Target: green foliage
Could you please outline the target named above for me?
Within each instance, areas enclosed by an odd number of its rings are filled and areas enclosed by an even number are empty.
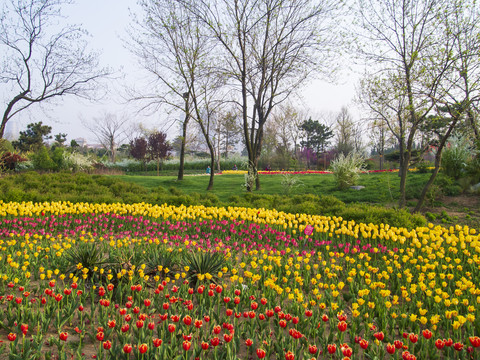
[[[472,154],[474,154],[474,150],[465,137],[452,136],[449,142],[449,146],[444,149],[442,153],[442,172],[448,176],[457,179],[465,175],[469,161],[472,159]]]
[[[142,263],[146,265],[145,268],[145,274],[150,275],[157,275],[161,277],[170,276],[176,273],[180,270],[178,265],[180,260],[178,257],[178,252],[174,252],[168,251],[162,247],[157,245],[148,248],[148,251],[145,251],[142,257]]]
[[[364,159],[362,155],[356,152],[352,152],[347,155],[339,154],[337,158],[331,163],[331,168],[334,174],[337,185],[339,189],[346,189],[357,184],[360,177],[360,173],[364,170]]]
[[[205,252],[199,251],[197,252],[185,252],[183,256],[182,263],[183,267],[188,266],[187,276],[186,278],[193,287],[195,287],[197,283],[198,279],[198,275],[210,274],[212,277],[211,282],[218,282],[218,274],[225,265],[226,261],[223,254],[218,252],[210,252],[212,251]]]
[[[96,243],[87,243],[79,242],[76,246],[72,247],[66,251],[64,259],[65,259],[66,266],[63,273],[71,273],[81,278],[83,273],[81,269],[85,268],[90,270],[86,273],[87,279],[95,283],[101,283],[105,282],[107,273],[101,274],[92,270],[95,268],[107,268],[112,265],[108,258]]]
[[[55,169],[56,165],[54,161],[52,160],[46,147],[42,145],[39,149],[32,157],[33,165],[36,170],[50,171]]]
[[[66,170],[67,168],[67,163],[64,155],[65,151],[65,149],[61,147],[56,147],[52,150],[51,154],[51,158],[55,165],[55,170]]]
[[[283,194],[288,196],[293,191],[297,188],[301,186],[303,186],[303,182],[298,178],[300,177],[287,173],[282,175],[282,179],[281,184],[283,188]]]
[[[14,148],[10,141],[7,140],[2,138],[1,140],[0,138],[0,155],[6,152],[14,153]]]
[[[186,177],[181,183],[174,177],[120,176],[91,175],[84,173],[51,173],[39,174],[35,172],[25,172],[15,175],[7,175],[0,178],[0,200],[21,202],[26,201],[69,201],[73,202],[112,203],[116,202],[131,203],[144,202],[154,204],[222,206],[231,206],[273,209],[290,213],[303,213],[330,216],[341,216],[346,219],[353,215],[348,209],[358,202],[379,203],[390,200],[390,196],[384,199],[383,192],[387,191],[385,183],[387,178],[394,188],[399,181],[396,173],[387,173],[363,175],[362,184],[366,185],[365,191],[338,191],[335,186],[333,175],[306,175],[301,178],[305,186],[297,189],[297,195],[287,196],[282,194],[281,175],[262,176],[262,192],[232,194],[231,189],[239,188],[243,177],[232,175],[218,177],[214,191],[198,193],[204,189],[208,180],[207,176]],[[370,212],[376,212],[375,218],[394,226],[412,226],[418,222],[414,215],[407,216],[402,213],[396,217],[395,212],[379,212],[371,205],[365,204],[363,209],[357,209],[356,220],[366,222],[372,219]],[[414,198],[428,178],[428,174],[419,174],[411,173],[409,177],[409,186],[415,190],[409,194]],[[399,195],[394,189],[389,191],[393,199]]]
[[[417,171],[420,173],[430,173],[431,171],[432,170],[428,169],[434,165],[430,162],[423,160],[419,162],[416,167],[417,167]]]
[[[51,138],[50,134],[52,129],[50,126],[44,125],[40,122],[36,123],[31,123],[27,125],[27,129],[25,131],[21,131],[19,137],[17,141],[12,142],[12,145],[19,150],[24,152],[31,151],[35,151],[41,148],[43,145],[43,141]]]
[[[461,194],[462,190],[461,186],[451,177],[447,176],[447,175],[442,173],[437,176],[435,180],[435,183],[444,195],[449,196],[455,196]]]
[[[305,132],[305,140],[301,140],[301,145],[306,148],[313,149],[317,154],[324,150],[333,136],[333,130],[326,125],[320,123],[316,119],[315,121],[310,118],[302,124],[299,128]]]

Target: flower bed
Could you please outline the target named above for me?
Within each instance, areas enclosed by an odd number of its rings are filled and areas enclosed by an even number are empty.
[[[140,204],[0,203],[0,272],[1,338],[6,344],[5,351],[13,358],[100,358],[119,359],[246,359],[250,357],[272,359],[359,359],[368,358],[447,359],[476,357],[480,352],[479,290],[480,240],[476,230],[458,225],[448,228],[430,226],[409,231],[384,224],[359,224],[339,218],[290,214],[262,209],[194,207]]]

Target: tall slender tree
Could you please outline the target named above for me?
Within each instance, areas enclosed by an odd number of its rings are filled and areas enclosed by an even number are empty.
[[[94,99],[99,80],[109,74],[108,70],[99,68],[98,55],[88,51],[84,32],[80,27],[71,25],[59,28],[57,24],[61,16],[60,10],[63,5],[71,3],[71,0],[10,0],[4,2],[4,6],[0,10],[0,51],[3,62],[0,68],[0,82],[5,84],[6,104],[0,125],[0,140],[3,136],[7,122],[13,117],[34,104],[46,103],[55,99],[70,95]]]
[[[281,103],[303,84],[308,77],[328,68],[333,73],[333,60],[329,53],[334,43],[339,44],[334,38],[337,33],[333,30],[338,21],[335,17],[335,11],[340,7],[341,2],[326,0],[313,1],[307,0],[203,0],[195,1],[177,0],[206,25],[211,34],[221,46],[223,57],[223,72],[229,76],[232,89],[236,91],[235,101],[241,110],[244,140],[248,155],[249,173],[247,191],[252,191],[256,178],[256,189],[260,188],[260,182],[257,173],[257,167],[262,148],[265,124],[275,106]]]
[[[400,193],[399,206],[403,208],[406,204],[406,189],[407,175],[413,147],[420,126],[435,108],[439,93],[439,86],[452,62],[452,45],[450,39],[439,35],[439,31],[442,27],[441,15],[449,1],[443,0],[425,0],[419,2],[415,0],[357,0],[357,17],[360,22],[360,34],[363,40],[358,50],[374,67],[376,74],[368,74],[363,84],[365,98],[370,109],[384,120],[397,139],[400,150]]]

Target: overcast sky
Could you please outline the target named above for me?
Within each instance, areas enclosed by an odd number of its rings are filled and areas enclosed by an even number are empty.
[[[100,58],[101,65],[114,69],[119,81],[112,81],[108,97],[97,103],[92,103],[71,97],[48,106],[44,112],[33,105],[28,112],[22,113],[13,118],[9,127],[23,130],[28,123],[41,121],[52,126],[52,134],[66,133],[68,141],[74,138],[83,137],[91,143],[95,142],[94,136],[81,124],[81,118],[90,121],[106,112],[114,113],[118,116],[126,115],[131,117],[133,121],[142,123],[151,128],[168,129],[161,123],[165,120],[161,113],[152,115],[139,114],[135,105],[125,103],[120,95],[122,87],[138,79],[140,69],[135,58],[124,46],[122,39],[126,39],[126,29],[130,21],[130,14],[129,7],[133,11],[138,10],[135,0],[77,0],[75,4],[65,6],[63,12],[67,17],[67,22],[81,25],[90,34],[91,48],[101,53]],[[300,91],[305,106],[311,110],[313,117],[326,112],[334,113],[339,112],[342,106],[351,106],[355,93],[355,86],[359,76],[344,71],[335,85],[319,80],[313,81]],[[168,130],[169,140],[180,134],[179,128],[175,126]],[[354,118],[360,118],[353,107],[351,112]]]

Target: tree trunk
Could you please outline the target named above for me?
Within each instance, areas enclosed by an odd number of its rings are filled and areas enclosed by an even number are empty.
[[[157,176],[159,176],[159,170],[160,158],[157,158]]]
[[[213,189],[214,181],[214,172],[215,174],[214,168],[215,156],[214,158],[213,146],[212,148],[210,143],[209,145],[209,149],[211,146],[210,157],[211,155],[210,166],[211,170],[210,174],[209,181],[207,188],[207,191]]]
[[[452,123],[446,133],[442,138],[438,147],[437,152],[435,156],[435,167],[433,172],[423,189],[416,206],[414,210],[415,212],[419,212],[422,207],[426,197],[428,191],[433,184],[438,173],[440,168],[441,162],[441,157],[443,149],[446,143],[457,123],[459,118],[458,115]]]
[[[400,189],[399,208],[404,208],[406,205],[406,183],[410,158],[410,152],[404,150],[404,146],[400,146],[400,167],[399,171],[400,183]]]
[[[180,161],[179,170],[177,178],[179,181],[183,180],[184,174],[184,165],[185,151],[185,147],[187,131],[187,127],[189,119],[188,104],[188,102],[186,102],[185,113],[186,111],[185,119],[183,123],[182,130],[182,140],[180,152]]]
[[[9,102],[5,111],[2,118],[2,121],[0,125],[0,139],[2,139],[5,131],[6,125],[9,119],[9,117],[8,117],[14,106],[17,102],[24,98],[24,97],[28,92],[28,90],[25,90],[25,91],[21,93],[16,96]]]

